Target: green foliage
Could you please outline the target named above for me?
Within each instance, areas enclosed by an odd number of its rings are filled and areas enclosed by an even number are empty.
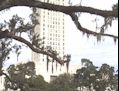
[[[35,72],[35,64],[32,62],[28,62],[24,64],[19,64],[15,66],[16,65],[10,65],[8,69],[7,70],[10,78],[12,82],[10,82],[7,78],[5,84],[6,89],[9,88],[14,89],[14,90],[19,88],[23,91],[39,91],[39,90],[43,91],[47,91],[48,87],[48,83],[44,81],[44,78],[43,77],[39,75],[37,76]]]
[[[83,68],[77,70],[76,74],[74,76],[74,82],[76,87],[84,87],[82,86],[87,87],[90,89],[91,85],[92,86],[96,89],[100,90],[101,91],[105,91],[108,86],[109,88],[110,86],[111,90],[116,90],[114,89],[118,86],[118,82],[117,79],[118,79],[115,74],[114,69],[114,67],[112,67],[106,64],[102,64],[102,65],[98,70],[97,68],[99,67],[94,66],[92,62],[90,60],[86,59],[83,59],[81,60],[84,67],[81,67]]]
[[[32,91],[32,89],[40,89],[42,91],[47,91],[48,87],[48,83],[43,80],[45,79],[41,76],[40,75],[36,76],[32,78],[27,79],[27,83]]]
[[[114,67],[112,67],[107,64],[101,64],[103,65],[99,68],[94,65],[93,64],[90,60],[86,59],[81,59],[83,66],[81,69],[77,69],[77,70],[76,74],[72,75],[68,74],[63,74],[57,77],[49,83],[45,82],[43,77],[35,74],[35,66],[33,62],[29,62],[24,64],[20,64],[15,66],[16,65],[10,65],[8,69],[9,76],[10,78],[13,82],[10,82],[10,81],[6,79],[6,81],[5,85],[6,89],[9,88],[14,89],[21,88],[22,91],[75,91],[77,87],[86,87],[90,89],[91,91],[91,86],[93,86],[93,88],[98,90],[105,91],[106,88],[109,87],[112,89],[110,90],[116,90],[114,89],[118,88],[118,74],[115,74]]]
[[[94,66],[92,62],[90,60],[86,59],[82,59],[81,61],[84,66],[85,67],[81,67],[83,68],[77,70],[76,74],[74,76],[74,81],[77,88],[77,86],[84,87],[82,86],[89,87],[90,90],[91,84],[94,84],[96,77],[95,78],[96,72],[96,66]]]
[[[32,31],[35,25],[35,24],[32,23],[32,17],[30,22],[25,23],[23,18],[22,18],[17,15],[13,15],[11,19],[7,21],[8,20],[4,20],[4,22],[0,22],[0,33],[3,33],[0,35],[0,69],[1,71],[4,61],[8,60],[10,58],[9,54],[13,52],[17,55],[17,61],[18,59],[18,58],[21,52],[20,49],[24,46],[22,45],[23,46],[13,43],[13,39],[5,37],[5,35],[3,34],[10,33],[14,36],[22,36],[20,35],[24,32],[28,34],[29,38],[33,37],[32,36],[32,32],[34,31]],[[3,39],[1,36],[4,36]]]
[[[69,74],[63,74],[59,76],[54,80],[50,83],[50,86],[48,91],[75,91],[75,88],[73,82],[73,77]]]
[[[114,73],[114,67],[110,67],[110,66],[106,64],[102,64],[102,65],[99,71],[98,75],[98,79],[100,79],[100,81],[98,83],[101,85],[99,86],[102,90],[106,89],[106,87],[110,86],[113,90],[116,84],[117,84],[116,77]]]

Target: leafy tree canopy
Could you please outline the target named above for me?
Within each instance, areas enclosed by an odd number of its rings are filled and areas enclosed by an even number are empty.
[[[82,59],[81,62],[82,60],[82,64],[85,64],[82,68],[77,70],[76,74],[74,76],[74,82],[76,86],[76,87],[80,87],[81,88],[85,87],[89,88],[90,91],[91,91],[91,87],[92,87],[97,91],[102,90],[100,91],[105,91],[107,87],[110,87],[111,90],[115,90],[116,89],[118,85],[118,81],[116,75],[118,74],[115,74],[114,67],[109,66],[111,65],[106,64],[102,64],[102,66],[101,67],[97,67],[94,65],[93,64],[90,60],[86,59]]]
[[[6,78],[5,85],[6,89],[11,88],[9,89],[14,89],[14,90],[19,88],[23,91],[30,91],[39,89],[38,90],[38,91],[41,90],[45,91],[47,89],[48,83],[44,81],[44,78],[42,76],[38,75],[36,75],[35,70],[35,66],[33,62],[29,62],[24,64],[19,64],[15,66],[16,65],[10,65],[8,69],[7,69],[9,76],[9,78]],[[12,81],[7,80],[9,79]]]

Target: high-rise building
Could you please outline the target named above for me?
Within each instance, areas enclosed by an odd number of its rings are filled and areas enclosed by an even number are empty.
[[[65,20],[64,21],[65,17],[64,14],[60,12],[56,12],[42,9],[37,9],[38,16],[36,17],[38,20],[39,24],[37,25],[36,26],[34,30],[35,32],[35,34],[39,34],[39,38],[43,39],[44,37],[44,45],[42,46],[46,47],[49,47],[49,45],[52,49],[57,51],[62,58],[65,53],[65,22],[64,24]],[[54,62],[53,64],[54,68],[52,73],[52,63],[49,63],[49,69],[47,72],[47,68],[46,66],[47,62],[46,57],[45,55],[39,54],[33,52],[32,55],[32,59],[35,63],[36,67],[36,74],[39,74],[43,76],[45,80],[49,82],[50,80],[54,79],[54,77],[58,76],[58,75],[66,72],[66,67],[65,65],[61,67],[61,66],[59,63],[56,69],[56,64],[58,63]],[[45,2],[52,3],[52,4],[65,5],[66,0],[41,0],[39,1]]]

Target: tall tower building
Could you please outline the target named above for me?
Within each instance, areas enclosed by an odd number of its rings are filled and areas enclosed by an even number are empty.
[[[65,53],[65,26],[64,22],[65,22],[64,18],[65,18],[64,14],[59,12],[50,11],[42,9],[37,9],[37,13],[40,14],[35,18],[37,18],[39,23],[40,24],[36,25],[34,32],[35,30],[35,34],[39,34],[39,38],[43,39],[44,37],[44,47],[48,47],[48,46],[52,47],[52,49],[57,51],[62,58]],[[39,74],[43,76],[45,80],[49,82],[51,80],[56,76],[58,76],[58,75],[66,72],[66,67],[65,65],[61,67],[61,65],[59,64],[57,64],[58,65],[56,69],[56,65],[56,62],[53,63],[54,69],[53,69],[54,71],[52,72],[52,63],[49,63],[49,69],[47,72],[47,67],[46,67],[47,62],[46,57],[45,55],[39,54],[33,52],[32,55],[32,59],[35,63],[36,67],[36,74]],[[41,0],[39,1],[45,2],[52,3],[52,4],[65,5],[66,0]]]

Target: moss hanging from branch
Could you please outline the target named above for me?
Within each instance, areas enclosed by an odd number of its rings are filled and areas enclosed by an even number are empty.
[[[71,55],[67,55],[66,58],[67,56],[66,68],[67,66],[67,73],[69,70],[69,63],[71,59]]]
[[[60,65],[60,71],[61,73],[61,69],[62,65]]]
[[[56,72],[57,70],[58,63],[56,61]]]
[[[54,72],[54,68],[53,64],[55,60],[53,58],[52,61],[52,74]]]
[[[47,61],[46,59],[47,63],[47,73],[49,69],[49,59],[47,55]]]

